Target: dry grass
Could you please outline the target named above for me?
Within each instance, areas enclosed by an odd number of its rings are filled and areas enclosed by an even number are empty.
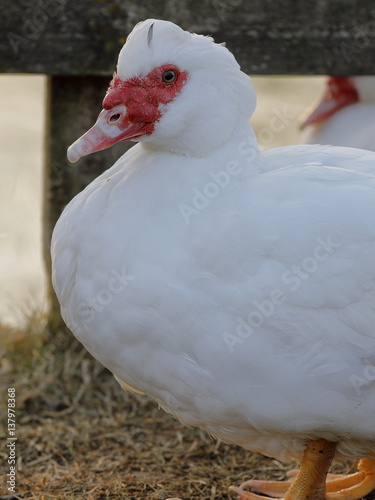
[[[157,408],[150,399],[125,393],[107,370],[93,360],[71,336],[60,329],[53,333],[33,333],[41,328],[34,324],[29,332],[18,332],[11,342],[4,342],[0,372],[2,382],[1,403],[5,404],[7,387],[16,387],[17,403],[17,455],[18,461],[17,496],[0,498],[47,500],[165,499],[171,497],[206,500],[236,498],[227,491],[230,484],[238,485],[249,477],[283,479],[291,464],[283,464],[214,440],[201,431],[186,428]],[[1,447],[0,458],[6,464],[7,452]],[[337,470],[348,471],[347,464],[336,465]]]

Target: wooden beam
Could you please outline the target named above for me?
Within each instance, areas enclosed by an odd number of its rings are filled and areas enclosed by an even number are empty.
[[[212,35],[217,42],[226,41],[229,49],[233,51],[244,71],[251,74],[375,74],[375,6],[373,0],[198,0],[161,0],[153,2],[142,0],[27,0],[3,0],[0,21],[0,72],[45,73],[59,75],[98,75],[111,74],[114,70],[118,52],[135,23],[149,17],[168,19],[177,23],[187,30]]]
[[[50,242],[53,229],[62,211],[70,200],[103,171],[112,166],[115,162],[133,143],[129,142],[117,144],[106,150],[83,158],[76,164],[72,165],[68,161],[66,155],[67,147],[91,127],[95,122],[98,114],[101,110],[101,104],[109,83],[109,77],[87,77],[55,76],[50,78],[47,115],[48,119],[46,164],[45,177],[45,189],[43,222],[44,238],[44,252],[48,277],[51,269],[50,256]],[[50,295],[54,303],[52,290],[50,287]]]

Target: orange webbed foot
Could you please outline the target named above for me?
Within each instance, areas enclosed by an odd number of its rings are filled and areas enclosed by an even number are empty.
[[[282,498],[286,500],[304,500],[308,499],[321,500],[358,500],[375,489],[375,460],[367,458],[360,460],[358,467],[358,472],[349,475],[337,474],[326,474],[334,455],[336,444],[323,440],[309,441],[299,472],[294,470],[289,473],[295,479],[284,481],[268,481],[250,480],[237,487],[230,487],[231,491],[238,495],[239,500],[264,500],[268,497],[275,498]]]

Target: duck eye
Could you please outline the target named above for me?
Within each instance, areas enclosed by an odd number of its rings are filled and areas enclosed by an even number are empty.
[[[173,83],[176,79],[177,78],[177,74],[175,71],[171,70],[168,70],[163,73],[162,78],[163,83],[169,84]]]

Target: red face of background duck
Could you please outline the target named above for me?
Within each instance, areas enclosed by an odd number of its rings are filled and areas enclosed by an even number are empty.
[[[307,117],[302,122],[300,127],[302,129],[309,125],[322,123],[338,111],[348,105],[359,101],[359,97],[358,92],[351,78],[347,77],[329,77],[324,95],[318,105],[314,106],[307,111]]]

